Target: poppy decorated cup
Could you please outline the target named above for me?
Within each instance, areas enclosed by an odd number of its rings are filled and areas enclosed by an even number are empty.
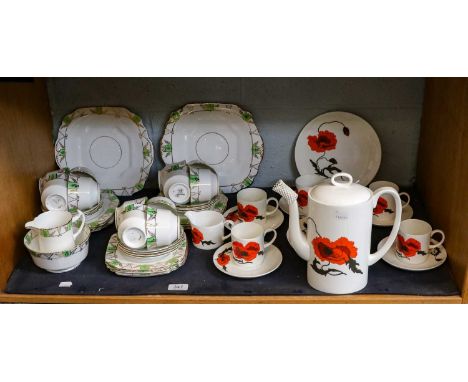
[[[263,226],[254,222],[246,222],[235,225],[231,230],[232,246],[232,257],[236,265],[241,266],[246,269],[253,269],[258,267],[263,263],[266,249],[275,241],[277,234],[274,229],[270,229],[264,230]],[[273,232],[273,237],[269,242],[265,243],[265,237],[269,232]]]
[[[273,197],[268,198],[267,194],[264,190],[257,188],[245,188],[237,193],[237,201],[238,215],[241,220],[245,222],[256,222],[263,225],[265,225],[266,217],[275,213],[278,208],[278,200]],[[267,212],[267,206],[270,202],[274,202],[275,208]]]
[[[401,222],[396,241],[396,251],[399,259],[404,262],[408,262],[412,264],[419,264],[423,262],[427,259],[427,256],[431,256],[430,250],[437,247],[441,246],[445,239],[444,231],[438,230],[433,230],[430,224],[422,220],[414,219],[409,219]],[[431,244],[431,239],[434,234],[438,234],[441,236],[441,240],[435,244]]]

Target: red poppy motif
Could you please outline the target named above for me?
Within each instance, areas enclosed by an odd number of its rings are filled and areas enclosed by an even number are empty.
[[[386,200],[384,198],[380,197],[379,197],[375,208],[373,210],[373,214],[378,215],[383,213],[388,208],[388,204]]]
[[[257,216],[258,214],[258,210],[255,206],[251,205],[242,206],[244,205],[241,205],[243,204],[237,203],[238,211],[238,216],[245,222],[250,222],[254,220]]]
[[[235,258],[249,262],[253,261],[256,258],[260,251],[260,245],[256,242],[248,242],[245,246],[241,243],[236,241],[232,243],[233,253]]]
[[[406,241],[402,236],[398,234],[397,237],[397,247],[398,251],[402,253],[405,257],[411,257],[416,256],[417,252],[421,250],[421,243],[415,239],[413,238],[408,238]]]
[[[230,256],[227,254],[223,252],[224,253],[219,254],[216,260],[219,265],[222,266],[226,271],[226,266],[230,261]]]
[[[333,150],[336,148],[337,140],[336,135],[330,131],[327,130],[323,131],[318,131],[318,135],[308,136],[308,144],[311,150],[319,153]]]
[[[312,240],[312,244],[314,249],[315,255],[322,261],[328,261],[328,262],[340,265],[350,262],[350,260],[357,257],[357,249],[354,245],[354,242],[344,237],[342,237],[333,242],[329,239],[324,237],[317,237]]]
[[[200,244],[200,243],[204,238],[204,237],[201,231],[194,227],[193,229],[192,227],[192,239],[194,244]]]
[[[230,213],[226,216],[226,220],[230,220],[234,222],[236,222],[240,219],[239,218],[237,211],[234,211]]]
[[[298,195],[298,203],[300,207],[306,207],[308,204],[308,195],[307,191],[303,190],[299,190]]]

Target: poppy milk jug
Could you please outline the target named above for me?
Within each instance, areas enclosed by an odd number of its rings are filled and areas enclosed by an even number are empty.
[[[309,283],[314,289],[331,294],[344,294],[356,292],[362,289],[367,285],[368,277],[368,267],[377,262],[389,250],[397,235],[401,218],[401,201],[397,191],[389,187],[385,187],[378,189],[373,192],[368,188],[353,182],[352,175],[345,173],[339,173],[332,176],[329,182],[319,184],[309,190],[308,197],[307,226],[307,235],[303,234],[300,227],[297,194],[282,181],[278,181],[272,189],[287,199],[289,206],[289,218],[288,241],[300,257],[307,261],[307,278]],[[394,198],[396,208],[395,219],[392,230],[386,243],[381,249],[374,253],[370,253],[373,208],[382,194],[389,194]]]

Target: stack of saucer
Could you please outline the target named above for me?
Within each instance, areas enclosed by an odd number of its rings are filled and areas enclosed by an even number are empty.
[[[135,277],[145,277],[161,275],[170,273],[178,269],[185,263],[188,253],[187,239],[182,227],[179,238],[169,245],[149,250],[145,249],[131,249],[120,242],[117,234],[112,235],[110,239],[106,250],[105,261],[106,267],[117,275]]]

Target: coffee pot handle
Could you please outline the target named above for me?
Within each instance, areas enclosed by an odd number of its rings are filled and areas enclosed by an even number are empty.
[[[401,220],[401,216],[402,208],[400,196],[396,190],[390,187],[383,187],[376,190],[372,198],[372,206],[374,209],[380,196],[384,194],[390,194],[393,198],[395,202],[396,209],[395,214],[395,218],[391,232],[385,243],[378,251],[374,253],[369,255],[369,259],[368,264],[370,266],[374,264],[384,256],[393,244],[397,236]]]

